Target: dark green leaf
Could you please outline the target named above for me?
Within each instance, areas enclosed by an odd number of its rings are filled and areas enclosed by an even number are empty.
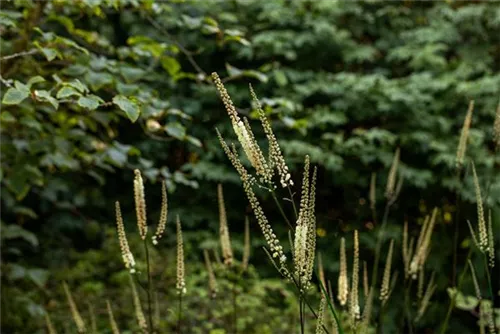
[[[23,100],[29,96],[29,92],[19,90],[15,88],[9,88],[6,92],[2,100],[2,103],[8,105],[12,105],[21,103]]]
[[[125,112],[128,118],[133,122],[134,122],[138,119],[140,112],[140,110],[137,104],[126,97],[122,95],[118,95],[113,98],[113,103],[117,105],[121,110]]]
[[[83,96],[78,99],[77,104],[82,107],[89,110],[94,110],[102,103],[102,99],[94,95],[91,95],[87,96]]]
[[[185,127],[181,124],[177,122],[172,122],[174,123],[168,123],[165,127],[165,129],[166,133],[175,138],[182,140],[184,139],[186,134],[186,130]]]
[[[80,95],[82,94],[72,87],[68,86],[64,86],[58,91],[56,96],[58,99],[62,99],[67,98],[73,96],[82,96]]]

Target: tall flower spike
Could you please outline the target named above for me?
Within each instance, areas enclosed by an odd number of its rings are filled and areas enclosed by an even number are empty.
[[[215,298],[217,293],[217,284],[215,275],[213,269],[212,265],[208,251],[205,248],[203,252],[204,254],[204,258],[207,271],[208,275],[208,280],[210,293],[212,298]]]
[[[84,322],[79,312],[70,290],[66,282],[63,282],[63,287],[65,292],[72,316],[72,317],[77,328],[78,333],[85,333],[86,331],[86,327]]]
[[[347,302],[348,294],[348,285],[347,268],[346,253],[345,244],[345,240],[342,236],[341,240],[340,255],[340,271],[338,281],[338,295],[337,297],[341,306],[345,306]]]
[[[177,234],[177,281],[176,286],[178,293],[182,295],[186,293],[185,275],[184,264],[184,256],[183,239],[180,219],[178,214],[176,218]]]
[[[350,305],[350,314],[353,320],[359,320],[360,316],[360,311],[358,291],[359,279],[359,241],[358,232],[356,229],[354,232],[354,251],[353,264],[352,281]]]
[[[140,236],[143,241],[146,237],[147,231],[146,206],[144,188],[143,180],[140,172],[137,168],[134,172],[135,176],[134,183],[134,192],[135,204],[137,219],[137,223]]]
[[[425,313],[429,304],[431,298],[436,289],[437,285],[434,284],[434,274],[433,274],[427,286],[427,287],[426,291],[421,301],[420,306],[417,313],[417,316],[415,320],[417,323]]]
[[[270,184],[273,173],[272,169],[269,166],[267,161],[266,161],[262,151],[253,133],[247,118],[245,116],[243,119],[243,123],[246,130],[247,141],[249,142],[250,146],[250,151],[253,156],[255,162],[257,174],[261,176],[261,182],[265,182]]]
[[[130,277],[130,283],[132,291],[133,302],[136,320],[143,333],[147,333],[148,331],[147,323],[144,315],[139,296],[132,278],[132,276],[128,276]]]
[[[500,148],[500,101],[497,107],[495,119],[493,129],[494,137],[494,141],[496,149],[497,150],[499,150]]]
[[[275,166],[277,170],[280,177],[280,182],[282,187],[293,186],[293,182],[287,165],[283,156],[279,145],[271,126],[253,89],[250,84],[250,92],[256,106],[262,126],[267,138],[269,145],[269,151],[273,153],[270,156],[269,163]]]
[[[264,180],[262,181],[271,182],[270,178],[269,169],[262,153],[253,135],[249,126],[242,121],[237,112],[229,95],[217,73],[213,72],[212,75],[213,80],[230,118],[234,131],[237,136],[238,140],[242,146],[245,153],[252,165],[256,170],[257,174]]]
[[[160,215],[159,223],[158,223],[156,232],[152,239],[153,244],[156,245],[158,244],[158,240],[162,237],[166,227],[168,210],[167,194],[166,187],[166,183],[164,180],[162,183],[162,199]]]
[[[326,288],[326,282],[324,270],[321,253],[318,253],[318,266],[319,278],[320,282],[324,288],[325,286]]]
[[[481,295],[481,291],[478,282],[474,266],[473,265],[471,260],[469,258],[468,262],[469,268],[471,272],[472,280],[473,278],[473,283],[477,299],[480,300],[482,299]]]
[[[53,325],[49,315],[46,311],[44,315],[45,316],[45,320],[48,334],[56,334],[56,331]]]
[[[492,302],[488,300],[482,300],[480,303],[480,314],[484,315],[483,318],[488,325],[488,333],[490,334],[494,334],[496,333],[494,316],[494,312]]]
[[[417,279],[418,271],[422,269],[430,250],[431,239],[436,219],[438,209],[434,207],[430,221],[427,216],[423,226],[417,243],[417,247],[409,268],[410,273],[413,279]]]
[[[398,170],[400,155],[400,150],[401,149],[397,148],[394,155],[392,164],[389,172],[388,177],[386,188],[386,198],[391,201],[395,193],[395,189]]]
[[[493,225],[491,213],[491,210],[489,210],[488,227],[488,251],[489,265],[492,269],[493,268],[495,263],[495,253],[494,240]]]
[[[250,257],[251,246],[250,243],[250,236],[249,219],[247,215],[245,218],[245,227],[244,242],[244,246],[242,264],[243,271],[247,271]]]
[[[408,276],[408,261],[409,263],[408,256],[408,251],[409,253],[408,244],[408,223],[405,219],[403,228],[402,255],[403,261],[405,274],[405,278],[409,277]]]
[[[363,261],[363,289],[364,297],[367,298],[369,293],[369,289],[368,274],[367,262],[365,261]]]
[[[478,222],[479,246],[480,250],[484,252],[488,251],[488,238],[485,218],[484,213],[482,197],[479,182],[474,163],[472,162],[473,179],[474,181],[476,197],[477,206]]]
[[[391,271],[392,257],[394,244],[394,240],[391,240],[391,241],[387,257],[384,271],[382,283],[380,295],[380,301],[381,299],[383,306],[387,302],[389,295],[389,288]]]
[[[109,318],[112,334],[120,334],[120,332],[113,313],[111,305],[109,301],[110,300],[106,300],[107,310]]]
[[[373,172],[371,175],[370,188],[369,195],[370,205],[370,209],[374,210],[376,206],[376,173]]]
[[[317,167],[315,167],[313,173],[310,186],[309,199],[308,221],[307,238],[307,245],[306,254],[307,258],[306,269],[306,281],[310,282],[312,278],[312,274],[314,270],[314,265],[316,246],[316,227],[315,204],[316,185],[317,173]]]
[[[362,323],[361,328],[363,329],[359,332],[363,333],[366,331],[370,323],[371,319],[371,315],[373,307],[373,297],[374,293],[373,288],[370,288],[369,291],[364,308],[362,318]]]
[[[428,284],[427,282],[427,287],[425,290],[424,296],[420,302],[420,307],[419,307],[415,321],[419,321],[425,313],[425,311],[426,311],[432,296],[436,290],[437,285],[435,284],[434,283],[435,273],[432,273],[432,274]]]
[[[226,213],[225,204],[223,193],[223,189],[221,184],[218,184],[217,192],[218,194],[219,216],[219,230],[222,253],[223,258],[226,265],[231,266],[233,261],[233,254],[230,239]]]
[[[467,220],[467,222],[471,235],[473,242],[476,246],[477,247],[479,248],[479,244],[477,239],[476,234],[473,227],[472,226],[469,220]]]
[[[472,117],[474,106],[474,102],[472,99],[469,104],[468,110],[464,121],[460,136],[458,147],[457,146],[456,165],[457,169],[461,169],[463,165],[466,151],[467,143]]]
[[[323,328],[325,323],[324,319],[325,317],[325,313],[327,301],[325,293],[321,293],[321,298],[317,317],[316,332],[316,334],[321,334],[325,333],[324,328]]]
[[[424,291],[424,285],[425,275],[424,270],[420,270],[418,274],[417,294],[417,299],[420,301],[423,297]]]
[[[246,194],[257,221],[263,233],[265,239],[270,249],[273,258],[278,258],[280,265],[283,275],[286,271],[286,257],[283,251],[283,249],[263,211],[257,198],[252,188],[255,180],[249,174],[236,155],[231,150],[222,137],[219,131],[216,129],[219,140],[224,151],[239,174]]]
[[[121,251],[123,260],[126,268],[131,272],[129,273],[135,273],[135,260],[133,255],[130,250],[125,232],[119,201],[115,202],[115,206],[117,225],[117,232]]]
[[[302,192],[299,215],[295,232],[294,251],[295,272],[303,289],[307,289],[309,281],[309,263],[310,259],[308,255],[310,254],[309,246],[311,237],[311,218],[309,201],[310,197],[309,190],[309,171],[310,167],[309,156],[305,157],[303,180],[302,187]],[[315,234],[315,231],[312,231]]]

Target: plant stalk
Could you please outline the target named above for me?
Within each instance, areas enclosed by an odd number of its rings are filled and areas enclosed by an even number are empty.
[[[147,274],[147,290],[148,312],[148,319],[150,332],[152,333],[154,332],[153,328],[152,307],[152,296],[151,290],[152,292],[151,275],[150,260],[149,255],[149,251],[146,238],[143,240],[144,244],[146,256]]]

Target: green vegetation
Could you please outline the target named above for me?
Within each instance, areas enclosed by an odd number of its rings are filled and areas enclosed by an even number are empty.
[[[325,327],[332,333],[333,314],[330,309],[318,312],[322,293],[330,280],[337,314],[345,332],[351,332],[350,307],[340,310],[337,281],[341,268],[341,238],[345,238],[348,282],[351,287],[355,231],[359,231],[359,291],[362,314],[369,295],[363,288],[363,260],[368,264],[367,282],[381,289],[391,240],[395,240],[390,272],[400,274],[383,307],[377,290],[374,294],[370,326],[362,327],[367,332],[424,332],[475,333],[493,307],[500,326],[498,252],[494,269],[488,272],[488,252],[482,243],[477,204],[476,173],[486,222],[492,221],[491,231],[500,231],[500,156],[493,126],[500,97],[500,4],[493,2],[432,2],[250,1],[151,1],[147,0],[43,1],[17,0],[3,3],[0,14],[1,108],[1,329],[7,333],[44,333],[47,313],[58,333],[76,333],[62,282],[67,282],[88,332],[112,333],[105,300],[109,300],[119,329],[138,332],[128,271],[124,266],[116,231],[115,200],[120,202],[129,245],[137,263],[136,286],[144,311],[159,332],[208,333],[285,333],[316,330],[315,312],[324,314]],[[268,118],[295,186],[283,189],[277,169],[271,183],[257,177],[252,189],[283,248],[291,274],[296,274],[291,253],[303,259],[299,276],[313,279],[304,296],[275,270],[263,248],[268,246],[240,181],[217,138],[216,128],[229,144],[238,138],[210,75],[217,72],[235,104],[238,115],[247,118],[267,161],[268,132],[258,125],[261,114]],[[148,255],[135,226],[133,179],[135,169],[141,171],[145,186],[150,239],[161,216],[163,182],[168,192],[167,228],[156,246],[149,242]],[[415,281],[406,275],[410,238],[416,247],[419,233],[437,207],[429,254]],[[295,242],[296,211],[315,218],[314,233],[304,240],[315,240],[314,274],[310,272],[311,253],[289,249]],[[182,318],[179,324],[176,284],[176,215],[182,222],[187,292],[182,299]],[[220,244],[216,186],[223,184],[234,266],[223,265],[224,251]],[[317,173],[314,210],[301,209],[304,158],[306,154]],[[470,126],[462,169],[457,169],[456,160],[461,131],[471,100]],[[242,272],[245,249],[245,216],[249,219],[252,248],[248,268]],[[436,287],[423,316],[418,315],[431,275]],[[205,266],[204,251],[209,255],[217,282],[216,295]],[[238,148],[243,167],[252,175],[257,175],[246,151]],[[386,199],[388,182],[397,188],[398,178],[404,181],[396,197]],[[149,306],[144,288],[149,270],[152,283]],[[260,99],[262,114],[249,91],[249,82]],[[470,220],[479,248],[475,246],[466,220]],[[322,268],[317,263],[318,251],[322,254]],[[405,226],[409,229],[406,244],[403,237]],[[273,193],[263,188],[277,185]]]

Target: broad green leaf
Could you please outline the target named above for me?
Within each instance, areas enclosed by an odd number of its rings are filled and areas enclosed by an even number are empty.
[[[45,90],[35,90],[34,93],[38,100],[49,102],[54,108],[56,110],[58,109],[59,103],[55,98],[51,96],[49,92]]]
[[[56,49],[50,48],[41,48],[41,50],[44,55],[48,61],[51,61],[55,59],[60,54]]]
[[[23,239],[29,243],[34,247],[38,247],[38,240],[35,234],[22,228],[21,226],[17,225],[10,224],[8,225],[3,225],[2,228],[2,234],[1,238],[4,239]]]
[[[31,78],[30,78],[27,83],[28,88],[31,88],[32,85],[42,82],[43,82],[47,81],[42,77],[40,76],[36,76]]]
[[[7,111],[3,111],[0,115],[0,120],[3,122],[7,123],[11,123],[16,121],[16,119],[12,114]]]
[[[125,66],[127,67],[122,67],[120,68],[120,72],[124,78],[128,83],[132,83],[141,79],[146,75],[146,71],[143,70],[139,68],[135,67]]]
[[[175,138],[182,140],[184,139],[186,134],[186,131],[185,127],[181,124],[177,122],[172,122],[174,123],[168,123],[164,128],[167,134]]]
[[[74,88],[81,93],[87,93],[89,90],[87,86],[82,83],[79,79],[76,79],[72,81],[67,83],[67,85],[72,87]]]
[[[19,90],[15,88],[9,88],[5,94],[2,100],[2,103],[8,105],[13,105],[21,103],[23,100],[29,96],[29,90],[28,92]]]
[[[89,110],[94,110],[102,103],[102,99],[94,95],[91,95],[87,96],[82,96],[78,99],[77,104],[82,107]]]
[[[59,99],[67,98],[73,96],[82,96],[80,95],[82,94],[72,87],[68,86],[64,86],[58,91],[56,97]]]
[[[49,271],[37,268],[35,269],[28,269],[26,272],[27,275],[31,280],[34,283],[40,288],[44,287],[48,279],[49,275]]]
[[[128,118],[133,122],[134,122],[138,119],[140,112],[139,106],[137,104],[126,97],[122,95],[118,95],[113,98],[113,103],[117,105],[121,110],[125,112]]]
[[[180,71],[181,67],[179,63],[175,58],[167,56],[165,56],[161,58],[161,63],[163,68],[172,76],[174,76]]]
[[[85,80],[95,92],[105,86],[109,85],[113,83],[113,76],[112,76],[108,73],[104,72],[100,72],[88,71],[85,76]]]
[[[190,136],[186,136],[186,140],[194,145],[198,147],[202,147],[202,142],[197,138]]]
[[[118,82],[116,86],[118,92],[123,95],[132,95],[136,93],[138,91],[139,87],[137,84],[126,84],[119,82]]]
[[[8,267],[7,276],[9,280],[17,280],[25,277],[26,275],[26,268],[20,265],[16,264],[9,264]]]

